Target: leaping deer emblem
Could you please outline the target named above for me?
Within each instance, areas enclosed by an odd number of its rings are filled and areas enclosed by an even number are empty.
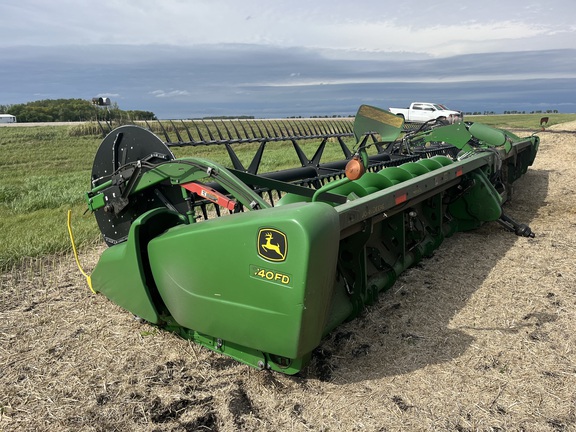
[[[262,249],[268,252],[269,251],[273,251],[283,260],[285,259],[285,255],[282,251],[279,243],[274,244],[270,242],[273,238],[273,236],[272,232],[268,232],[266,233],[265,234],[266,242],[262,244],[261,245]]]

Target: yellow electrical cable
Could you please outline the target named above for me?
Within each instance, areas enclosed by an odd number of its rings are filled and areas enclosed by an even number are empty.
[[[83,269],[81,265],[78,257],[78,253],[76,247],[71,227],[71,219],[72,211],[68,209],[67,221],[67,225],[71,243],[75,259],[78,267],[80,271],[85,277],[88,285],[92,293],[96,294],[96,292],[92,286],[91,276],[86,273]]]

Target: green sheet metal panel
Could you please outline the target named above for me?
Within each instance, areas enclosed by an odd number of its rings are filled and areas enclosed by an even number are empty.
[[[319,203],[299,203],[247,213],[241,213],[186,226],[176,227],[152,240],[148,247],[151,269],[160,294],[175,321],[184,327],[230,342],[289,358],[300,357],[316,348],[322,336],[334,284],[340,228],[337,212],[329,204]]]
[[[148,264],[146,253],[146,245],[149,239],[170,227],[183,223],[184,217],[164,208],[158,208],[144,213],[132,223],[127,241],[113,246],[104,251],[91,276],[93,286],[95,290],[104,294],[118,305],[130,311],[138,317],[155,324],[159,323],[160,319],[153,296],[155,292],[154,287],[150,287]]]

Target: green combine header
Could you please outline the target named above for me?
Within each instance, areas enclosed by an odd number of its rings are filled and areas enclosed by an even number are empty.
[[[362,105],[353,123],[343,120],[312,123],[304,121],[197,122],[174,128],[178,140],[162,140],[146,128],[130,125],[112,130],[104,139],[96,155],[92,172],[92,188],[86,195],[88,209],[93,212],[107,246],[91,276],[92,288],[143,320],[257,368],[293,374],[304,368],[323,337],[343,322],[352,319],[394,284],[401,272],[433,253],[447,236],[495,221],[518,235],[533,237],[530,228],[504,215],[502,205],[510,196],[512,183],[525,173],[537,154],[538,136],[522,137],[477,123],[461,122],[449,126],[429,124],[415,131],[403,131],[403,120],[383,109]],[[263,152],[277,141],[290,141],[301,163],[297,168],[258,174]],[[201,158],[174,158],[171,146],[224,145],[232,161],[228,168]],[[247,169],[234,150],[245,143],[257,143],[257,150]],[[323,151],[330,145],[340,147],[342,160],[322,162]],[[305,140],[319,143],[314,156],[309,160],[299,143]],[[343,139],[353,137],[356,144],[351,150]]]

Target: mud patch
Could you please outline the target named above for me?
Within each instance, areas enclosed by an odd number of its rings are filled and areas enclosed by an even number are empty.
[[[183,430],[187,432],[198,432],[205,431],[216,432],[219,430],[217,424],[217,415],[213,412],[208,412],[208,413],[199,417],[192,421],[187,422],[183,422],[181,425]]]
[[[231,393],[231,399],[228,404],[228,408],[233,417],[234,423],[238,428],[242,428],[245,424],[244,416],[252,415],[258,419],[258,413],[251,400],[243,387],[243,383],[240,381],[236,383],[236,388]]]
[[[392,400],[397,407],[402,411],[407,411],[411,408],[415,408],[413,406],[405,402],[405,401],[401,396],[395,395],[392,398]]]
[[[236,361],[232,358],[227,356],[219,355],[218,357],[214,359],[211,363],[211,367],[212,367],[216,370],[220,371],[228,369],[234,367],[238,365],[238,362]]]
[[[331,362],[333,352],[321,346],[313,351],[312,356],[311,364],[308,368],[312,377],[317,377],[321,381],[326,382],[331,380],[332,376],[335,366]]]
[[[171,421],[180,417],[193,402],[189,399],[182,399],[176,400],[166,405],[162,403],[160,398],[156,397],[152,402],[148,411],[151,421],[155,423],[165,423]]]

